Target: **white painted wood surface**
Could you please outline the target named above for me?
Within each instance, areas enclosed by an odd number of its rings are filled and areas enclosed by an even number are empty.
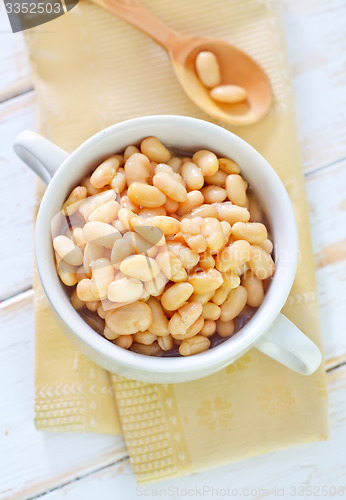
[[[1,184],[0,209],[0,231],[2,243],[0,247],[0,300],[13,295],[19,291],[32,287],[33,233],[34,192],[35,176],[19,159],[15,154],[12,146],[15,136],[24,128],[35,129],[35,101],[33,91],[27,93],[2,103],[0,107],[0,180]]]
[[[32,244],[34,193],[34,177],[12,153],[12,142],[17,132],[25,128],[35,129],[35,100],[31,85],[30,70],[21,33],[12,36],[2,2],[0,8],[0,211],[0,301],[0,365],[0,498],[31,498],[41,494],[48,499],[132,499],[142,496],[149,498],[162,497],[179,498],[184,488],[192,488],[192,497],[198,497],[198,488],[234,489],[233,496],[245,496],[242,488],[254,489],[248,498],[276,498],[274,488],[285,488],[285,496],[309,496],[309,490],[290,490],[290,486],[316,486],[315,496],[333,497],[333,489],[327,489],[322,495],[322,487],[346,486],[346,415],[346,338],[344,326],[346,322],[346,167],[346,89],[345,79],[346,45],[346,8],[344,0],[284,0],[284,11],[288,48],[292,68],[298,121],[315,253],[325,355],[327,364],[331,411],[331,441],[301,446],[143,489],[136,490],[136,484],[122,439],[112,436],[44,434],[36,431],[33,425],[33,356],[32,265]],[[217,494],[205,489],[203,498],[216,498]],[[262,493],[261,488],[273,489],[272,494]],[[156,494],[160,487],[167,493]]]
[[[296,109],[304,169],[306,171],[329,165],[346,157],[346,138],[345,133],[346,109],[345,75],[346,53],[346,38],[345,34],[346,14],[346,5],[344,0],[283,0],[288,52],[290,59],[296,102]]]
[[[341,498],[346,495],[346,465],[342,453],[338,453],[338,443],[346,443],[346,400],[344,396],[346,388],[346,368],[342,367],[334,371],[329,378],[329,386],[332,432],[331,441],[304,445],[249,459],[245,461],[202,472],[189,477],[184,477],[148,486],[137,485],[128,459],[104,468],[91,475],[86,475],[45,495],[45,500],[74,500],[78,498],[88,499],[97,498],[101,491],[103,500],[111,500],[115,498],[123,500],[133,500],[137,498],[203,498],[207,499],[239,497],[256,498],[277,498],[279,494],[283,499],[309,496],[309,491],[315,493],[315,497],[322,496],[322,490],[324,486],[325,498],[331,498],[334,490],[345,493],[335,498]],[[231,492],[228,496],[223,492]],[[297,492],[308,493],[303,495]]]
[[[346,361],[346,337],[345,333],[346,313],[345,309],[346,289],[346,160],[342,160],[322,170],[318,170],[306,177],[306,187],[310,211],[311,229],[317,269],[317,277],[321,322],[326,362],[328,368]]]
[[[33,292],[27,292],[20,297],[21,301],[4,302],[0,307],[0,330],[2,335],[0,354],[0,394],[2,395],[0,421],[0,498],[7,497],[11,498],[20,493],[30,496],[44,490],[48,490],[68,481],[123,458],[126,454],[122,438],[113,436],[85,435],[69,435],[39,432],[34,428],[33,417],[34,366],[33,323]]]
[[[30,74],[30,69],[27,52],[22,33],[13,34],[5,10],[4,3],[0,2],[0,66],[1,70],[0,85],[0,102],[20,94],[24,91],[28,91],[32,88],[32,84]]]

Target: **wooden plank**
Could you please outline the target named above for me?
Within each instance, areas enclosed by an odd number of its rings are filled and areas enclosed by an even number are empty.
[[[329,373],[328,381],[331,416],[331,440],[302,445],[272,453],[185,477],[141,487],[137,485],[135,477],[128,459],[81,478],[44,495],[44,500],[57,500],[63,498],[67,500],[94,500],[94,498],[131,500],[138,497],[149,498],[159,498],[202,497],[206,499],[247,497],[253,499],[257,498],[322,497],[340,497],[346,494],[346,449],[339,444],[346,442],[346,400],[344,396],[346,388],[346,365]]]
[[[302,151],[303,165],[306,171],[337,161],[342,158],[346,157],[346,96],[344,79],[346,59],[346,33],[344,28],[346,24],[346,10],[344,0],[333,0],[329,1],[321,0],[284,0],[284,13],[286,29],[286,38],[293,79],[298,125]]]
[[[1,396],[0,429],[0,498],[10,498],[27,497],[65,483],[89,472],[119,460],[127,456],[122,437],[92,434],[63,434],[38,432],[33,425],[34,350],[32,294],[25,293],[21,301],[4,303],[0,309],[0,392]]]
[[[34,92],[24,95],[3,103],[0,107],[0,181],[1,188],[0,207],[0,231],[2,243],[0,247],[0,300],[10,296],[32,286],[32,265],[34,193],[35,176],[21,161],[14,153],[12,144],[16,135],[23,129],[35,129],[35,105]]]
[[[1,76],[0,83],[0,102],[32,89],[32,84],[31,71],[27,51],[22,33],[12,33],[8,18],[3,1],[0,4],[0,72]]]
[[[345,299],[346,295],[346,237],[345,233],[346,221],[346,160],[334,166],[311,175],[306,178],[306,186],[310,212],[311,227],[317,272],[317,278],[321,320],[325,355],[328,367],[334,366],[346,360],[346,338],[344,330],[346,319]]]

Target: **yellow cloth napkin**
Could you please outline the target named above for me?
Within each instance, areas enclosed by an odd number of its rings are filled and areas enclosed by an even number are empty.
[[[36,391],[35,424],[41,430],[119,433],[121,425],[135,473],[141,483],[177,476],[304,442],[326,439],[328,434],[327,395],[323,366],[310,378],[298,375],[253,349],[236,362],[217,374],[195,382],[169,385],[152,385],[111,376],[76,351],[56,325],[37,278],[35,282],[36,345]],[[38,99],[39,131],[70,152],[92,134],[109,125],[134,116],[173,113],[209,119],[185,96],[176,80],[166,54],[153,41],[118,18],[83,0],[74,10],[52,22],[29,31],[26,37],[31,57]],[[298,222],[300,237],[300,259],[297,277],[283,313],[321,347],[312,247],[293,107],[292,94],[277,1],[271,0],[178,0],[171,1],[143,0],[144,4],[175,29],[185,33],[215,36],[232,42],[251,54],[262,64],[270,76],[275,91],[275,103],[268,116],[256,125],[232,129],[260,151],[277,171],[291,196]],[[41,184],[37,193],[43,194]]]

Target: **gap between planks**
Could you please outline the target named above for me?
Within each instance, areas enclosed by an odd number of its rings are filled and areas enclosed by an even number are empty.
[[[24,305],[33,300],[34,292],[32,287],[26,289],[18,291],[17,293],[4,299],[0,301],[0,312],[5,311],[6,312],[12,308],[16,309]]]
[[[109,463],[101,467],[95,469],[84,474],[82,474],[74,478],[63,483],[57,485],[44,491],[29,497],[25,497],[25,500],[33,500],[45,496],[46,494],[58,491],[68,486],[73,483],[86,479],[95,474],[102,473],[115,466],[119,466],[122,462],[127,462],[130,458],[128,454],[124,454],[124,456],[115,461]],[[18,497],[18,499],[22,497]]]
[[[21,80],[17,83],[3,89],[0,93],[0,104],[2,104],[16,98],[17,97],[22,96],[34,90],[30,77],[25,79]]]
[[[304,172],[304,177],[307,178],[322,172],[330,168],[335,167],[342,163],[346,160],[346,156],[345,156],[326,164],[309,169]]]

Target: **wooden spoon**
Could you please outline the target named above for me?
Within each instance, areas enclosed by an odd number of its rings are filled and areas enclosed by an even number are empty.
[[[92,0],[96,3],[122,18],[148,35],[168,52],[177,77],[182,87],[195,104],[212,117],[233,125],[247,125],[255,122],[262,118],[268,111],[272,103],[273,98],[271,84],[264,70],[250,56],[228,43],[214,38],[185,36],[174,31],[148,10],[137,0]],[[229,104],[217,102],[211,99],[209,91],[200,81],[195,70],[195,61],[197,56],[200,51],[210,51],[214,53],[218,60],[221,70],[222,84],[232,84],[244,87],[247,93],[247,100],[236,104]]]

